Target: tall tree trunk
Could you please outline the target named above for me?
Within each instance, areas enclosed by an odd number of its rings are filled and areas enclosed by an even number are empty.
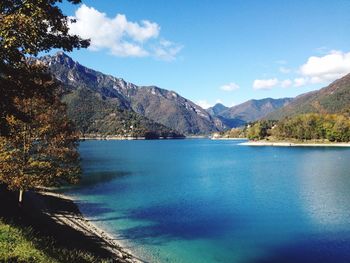
[[[23,198],[23,191],[24,193],[23,189],[20,189],[19,194],[19,203],[22,204]]]

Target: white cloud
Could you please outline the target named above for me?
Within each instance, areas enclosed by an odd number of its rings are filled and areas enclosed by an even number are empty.
[[[220,87],[221,90],[226,91],[232,91],[236,90],[240,88],[239,85],[235,84],[237,83],[232,82],[227,84],[226,84]]]
[[[286,88],[290,87],[293,83],[290,79],[286,79],[282,81],[281,82],[280,84],[282,88]]]
[[[100,50],[105,49],[110,51],[110,53],[116,56],[127,57],[127,56],[138,57],[153,56],[160,59],[173,60],[178,52],[182,49],[180,46],[169,41],[163,40],[158,40],[160,32],[160,26],[156,23],[147,20],[143,20],[140,22],[134,22],[128,21],[126,16],[122,14],[118,14],[114,17],[110,18],[104,13],[100,12],[93,7],[89,7],[84,4],[77,9],[73,18],[76,22],[69,25],[70,29],[70,33],[78,35],[86,39],[91,39],[90,50]],[[150,48],[150,43],[153,43],[153,48]]]
[[[171,61],[176,59],[176,55],[180,52],[183,47],[184,46],[179,45],[167,40],[162,40],[158,43],[160,44],[154,48],[154,53],[155,57],[162,60]]]
[[[120,16],[122,19],[123,24],[125,28],[125,32],[131,37],[137,41],[142,42],[151,38],[153,38],[158,37],[160,29],[159,25],[155,23],[145,20],[141,21],[141,25],[137,23],[132,22],[128,22],[125,16],[125,15],[117,15],[117,17]]]
[[[294,81],[294,86],[296,87],[300,87],[306,85],[308,83],[308,79],[306,78],[300,77],[302,78],[295,78]]]
[[[253,88],[257,90],[262,89],[268,90],[278,85],[283,88],[294,86],[295,87],[301,87],[306,85],[321,84],[319,83],[327,84],[350,73],[350,52],[347,53],[342,51],[332,50],[334,51],[328,51],[327,54],[309,57],[305,63],[298,68],[300,69],[296,72],[290,68],[285,66],[287,62],[283,60],[276,61],[277,64],[280,64],[279,71],[284,74],[292,75],[295,79],[289,78],[280,81],[276,78],[266,79],[258,79],[254,81]],[[322,52],[328,49],[325,47],[317,49]]]
[[[213,105],[208,102],[209,101],[204,100],[200,100],[195,103],[201,107],[201,108],[206,109],[207,109],[213,106]]]
[[[253,88],[256,90],[267,90],[272,88],[276,86],[279,82],[277,78],[272,78],[274,79],[260,79],[254,80],[253,84]]]
[[[282,65],[279,69],[280,72],[286,74],[290,73],[291,71],[291,69],[283,66]]]
[[[332,51],[328,54],[320,57],[314,56],[308,58],[307,62],[300,67],[300,72],[304,77],[309,79],[310,83],[321,83],[333,81],[341,77],[350,72],[350,52],[346,53],[339,51]]]

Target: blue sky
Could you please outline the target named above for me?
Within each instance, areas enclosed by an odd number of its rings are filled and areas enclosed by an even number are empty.
[[[268,97],[276,98],[293,96],[322,87],[350,71],[350,0],[292,1],[254,0],[217,0],[108,0],[86,1],[81,5],[62,4],[64,13],[77,18],[78,22],[71,26],[73,32],[92,39],[92,46],[87,50],[75,51],[69,55],[84,65],[140,85],[154,85],[175,91],[187,98],[204,106],[212,105],[219,101],[229,106],[240,103],[253,98],[258,99]]]

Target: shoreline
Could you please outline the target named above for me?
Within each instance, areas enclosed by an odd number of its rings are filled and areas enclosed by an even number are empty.
[[[211,137],[211,140],[231,140],[235,141],[244,140],[249,140],[246,138],[232,138],[218,137]]]
[[[185,139],[188,137],[163,137],[155,138],[137,137],[118,136],[98,136],[94,137],[79,137],[80,142],[81,141],[90,140],[172,140]]]
[[[40,195],[54,197],[62,200],[69,201],[76,207],[76,211],[70,214],[55,212],[57,213],[47,212],[46,215],[59,224],[62,224],[68,226],[81,233],[88,238],[95,237],[101,240],[101,246],[112,253],[116,257],[110,260],[118,260],[118,262],[137,263],[142,263],[147,262],[142,260],[125,247],[123,243],[117,240],[111,234],[99,227],[86,217],[82,213],[79,208],[76,202],[78,200],[68,195],[59,193],[56,193],[46,190],[37,191]],[[41,198],[38,195],[37,198]]]
[[[146,138],[144,137],[132,137],[114,136],[99,136],[95,137],[79,137],[79,140],[83,141],[86,140],[146,140]]]
[[[265,146],[284,147],[350,147],[350,143],[316,143],[312,142],[306,143],[283,142],[278,142],[258,141],[247,141],[249,142],[244,142],[239,144],[239,145],[246,146]]]

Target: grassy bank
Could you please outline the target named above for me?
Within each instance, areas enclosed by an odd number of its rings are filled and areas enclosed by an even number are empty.
[[[64,248],[57,244],[53,238],[43,236],[32,228],[18,225],[13,223],[5,223],[4,219],[0,219],[0,262],[24,262],[28,263],[33,262],[33,263],[64,262],[109,262],[95,256],[88,252]]]
[[[57,262],[52,258],[44,253],[43,250],[39,249],[35,247],[35,243],[43,243],[33,232],[32,228],[23,228],[16,226],[12,224],[8,224],[0,220],[0,261],[3,262]]]
[[[56,245],[54,240],[52,238],[44,237],[37,233],[30,227],[21,226],[11,223],[6,223],[0,218],[0,262],[31,262],[36,263],[59,262],[75,262],[78,258],[82,262],[108,262],[100,259],[89,253],[81,251],[65,249]]]
[[[17,199],[17,193],[10,192],[0,185],[0,262],[40,262],[83,262],[133,262],[127,254],[123,252],[119,258],[114,251],[112,251],[104,239],[97,235],[90,229],[80,230],[73,226],[74,222],[81,227],[85,226],[82,217],[76,205],[71,201],[66,199],[53,196],[49,196],[38,193],[28,192],[24,195],[24,202],[22,206],[18,206]]]

